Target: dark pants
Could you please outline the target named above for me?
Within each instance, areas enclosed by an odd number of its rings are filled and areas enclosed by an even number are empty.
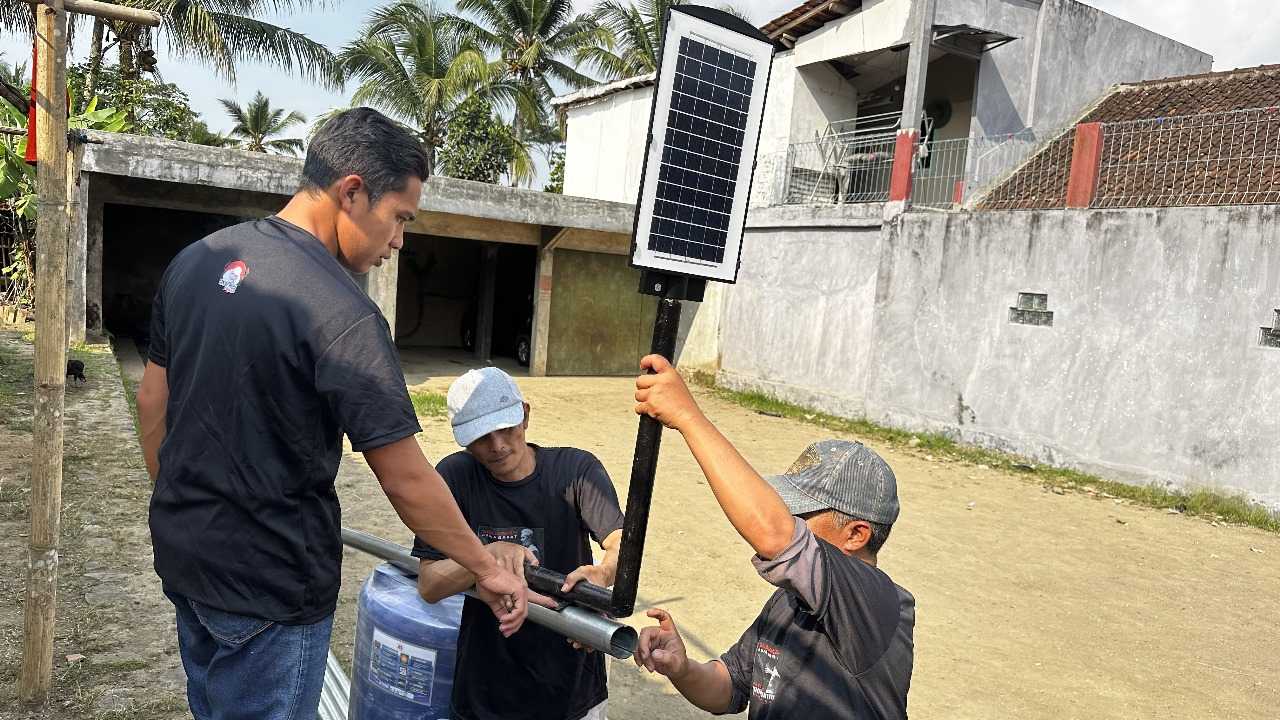
[[[196,720],[311,720],[316,717],[326,665],[333,615],[311,625],[287,625],[221,611],[174,593],[166,593],[175,606],[180,653],[187,677],[187,694],[191,712]]]

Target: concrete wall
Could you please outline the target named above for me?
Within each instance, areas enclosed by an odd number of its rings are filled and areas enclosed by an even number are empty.
[[[900,45],[907,42],[907,25],[913,4],[912,0],[863,0],[861,10],[829,23],[824,27],[801,38],[794,49],[794,65],[799,67],[813,63],[842,58],[848,55]]]
[[[1087,106],[1115,84],[1206,72],[1212,68],[1212,56],[1073,0],[1045,0],[1035,84],[1034,104],[1026,126],[1055,127],[1068,125],[1075,121]]]
[[[796,402],[908,429],[942,431],[953,437],[1124,480],[1239,489],[1280,508],[1280,383],[1280,350],[1259,346],[1259,327],[1272,325],[1280,299],[1280,206],[902,215],[878,232],[851,218],[843,228],[753,222],[743,264],[743,281],[729,297],[722,332],[723,381],[736,387],[761,389]],[[1020,293],[1046,293],[1053,326],[1012,325],[1009,314]]]
[[[791,141],[793,112],[792,107],[796,90],[796,76],[793,52],[776,53],[771,69],[769,84],[761,130],[758,155],[763,156],[773,153],[786,151]]]
[[[858,97],[856,89],[841,76],[829,63],[819,62],[795,69],[790,135],[794,142],[812,142],[818,139],[832,122],[852,119],[858,116]],[[770,112],[777,112],[777,108],[770,108]]]
[[[1045,0],[1041,3],[1024,0],[960,0],[939,5],[937,24],[966,24],[1001,31],[1018,39],[982,56],[975,104],[974,135],[992,135],[1014,132],[1030,127],[1055,128],[1069,125],[1111,85],[1208,71],[1213,63],[1210,55],[1073,0]]]
[[[721,382],[731,387],[763,391],[789,401],[822,408],[845,415],[861,416],[865,409],[864,387],[870,358],[876,277],[879,262],[880,226],[879,205],[863,204],[817,208],[785,206],[752,211],[748,221],[739,282],[728,294],[721,329]]]
[[[935,24],[955,25],[966,24],[1007,34],[1017,39],[983,55],[979,65],[972,124],[974,135],[986,135],[1017,131],[1027,126],[1037,64],[1040,3],[1023,0],[958,0],[939,3]],[[1054,74],[1068,75],[1077,71],[1069,66],[1059,66],[1051,69]],[[1082,98],[1074,101],[1082,105],[1093,98]]]

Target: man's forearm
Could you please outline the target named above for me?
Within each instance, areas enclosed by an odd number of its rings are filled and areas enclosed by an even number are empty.
[[[154,484],[158,476],[158,452],[166,434],[165,423],[165,411],[163,407],[158,410],[147,408],[141,403],[138,407],[139,424],[141,435],[141,441],[146,467],[151,479]]]
[[[604,539],[601,545],[605,552],[601,560],[600,565],[607,573],[607,581],[603,584],[607,587],[612,585],[616,577],[619,553],[621,544],[622,530],[617,530]]]
[[[670,678],[673,686],[691,703],[709,713],[724,713],[729,710],[732,697],[732,681],[723,663],[714,660],[706,663],[689,662],[685,673],[678,678],[674,677]]]
[[[486,577],[497,570],[496,560],[484,548],[465,520],[444,480],[425,458],[415,437],[410,436],[386,446],[365,452],[365,456],[391,503],[404,524],[425,542],[454,560],[478,577]]]
[[[704,415],[679,428],[699,464],[717,500],[731,523],[756,552],[765,558],[772,558],[790,544],[794,531],[794,520],[779,496]]]
[[[461,514],[452,495],[438,474],[432,471],[418,481],[384,482],[383,488],[404,524],[427,544],[439,550],[473,575],[485,574],[497,567],[494,559],[484,548]]]
[[[443,599],[470,589],[475,585],[475,575],[454,561],[449,559],[435,561],[423,561],[420,565],[418,586],[420,595],[429,602],[438,602]]]

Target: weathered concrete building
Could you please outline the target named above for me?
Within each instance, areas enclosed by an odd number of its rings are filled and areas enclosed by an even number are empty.
[[[858,171],[850,189],[855,201],[886,200],[896,131],[916,126],[925,129],[928,143],[1065,127],[1111,84],[1209,71],[1211,56],[1073,0],[810,0],[762,27],[779,45],[770,78],[753,191],[754,204],[771,205],[796,175],[812,190],[815,175],[839,165]],[[632,203],[637,195],[651,107],[653,76],[642,76],[577,92],[555,100],[565,117],[568,136],[564,193]],[[908,97],[911,55],[928,56],[922,97]],[[832,155],[823,140],[831,137],[858,138],[857,152]],[[913,45],[913,31],[922,21],[919,14],[932,11],[931,43]],[[1016,164],[1020,156],[1000,155],[1001,163]],[[1006,167],[988,167],[987,174],[999,174]],[[973,163],[979,158],[961,158],[950,162]]]
[[[912,33],[928,0],[809,2],[765,27],[780,43],[765,121],[765,142],[786,150],[779,164],[761,147],[737,285],[712,284],[683,347],[680,364],[716,372],[721,384],[900,428],[933,432],[1124,480],[1230,488],[1280,508],[1280,386],[1268,381],[1280,367],[1280,67],[1207,74],[1210,57],[1070,0],[941,2],[919,37]],[[652,87],[641,77],[561,98],[569,129],[565,191],[619,199],[634,196],[639,152],[615,138],[644,132]],[[858,126],[857,118],[887,97],[903,109],[891,148],[876,149],[875,128]],[[898,102],[892,95],[911,54],[928,47],[923,96]],[[905,119],[914,104],[929,114],[942,94],[950,100],[950,117],[917,136]],[[983,52],[957,52],[954,43],[991,41]],[[841,117],[855,118],[846,134]]]
[[[406,245],[398,256],[359,280],[384,311],[403,351],[475,347],[478,354],[528,355],[533,374],[601,374],[634,372],[636,359],[646,351],[654,304],[637,293],[638,275],[627,265],[634,208],[624,204],[434,177],[426,181],[419,213],[406,234]],[[69,323],[72,341],[107,329],[118,335],[145,336],[151,301],[165,266],[182,247],[221,227],[277,212],[299,185],[302,162],[297,159],[118,134],[95,134],[85,150],[79,193],[79,215],[73,227],[69,284]]]

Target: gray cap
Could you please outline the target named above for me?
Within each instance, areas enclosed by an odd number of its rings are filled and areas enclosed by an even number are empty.
[[[842,440],[824,440],[809,445],[785,474],[766,478],[779,494],[794,516],[831,509],[847,515],[879,524],[892,525],[900,514],[895,475],[884,459],[861,443]]]
[[[454,382],[448,391],[447,400],[448,415],[456,441],[464,448],[480,438],[497,430],[514,427],[523,423],[525,416],[523,405],[524,399],[513,379],[505,372],[493,366],[469,371]]]

